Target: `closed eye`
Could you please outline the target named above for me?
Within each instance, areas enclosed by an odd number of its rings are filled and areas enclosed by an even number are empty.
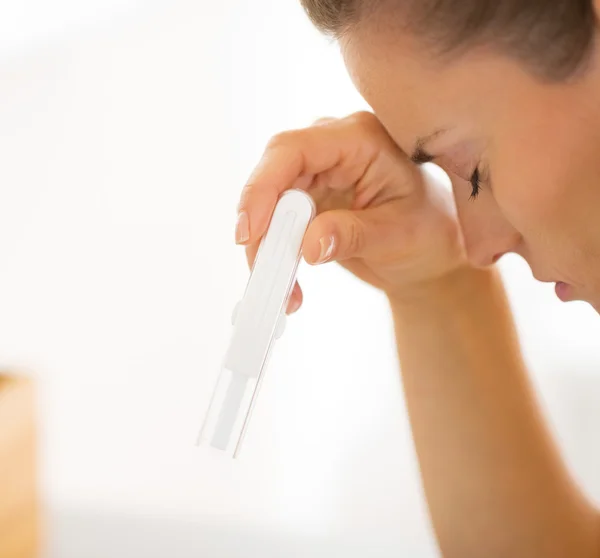
[[[471,200],[475,200],[478,196],[480,192],[481,186],[481,180],[479,168],[476,168],[471,176],[469,180],[472,188],[472,192],[470,198]]]

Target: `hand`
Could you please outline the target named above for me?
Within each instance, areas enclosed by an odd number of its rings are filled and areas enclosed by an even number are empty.
[[[236,235],[237,242],[246,245],[249,265],[254,261],[261,237],[266,231],[272,212],[281,193],[290,188],[300,188],[309,192],[317,204],[317,216],[306,233],[303,245],[303,256],[308,263],[319,264],[335,260],[361,279],[391,295],[409,296],[426,283],[437,280],[466,264],[465,251],[451,192],[427,176],[400,150],[374,115],[366,111],[340,119],[322,119],[309,128],[285,132],[272,138],[262,158],[242,192]],[[290,298],[288,313],[297,310],[303,301],[300,287],[296,284]]]

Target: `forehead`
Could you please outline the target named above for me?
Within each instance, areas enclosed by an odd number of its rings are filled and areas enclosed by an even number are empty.
[[[353,33],[340,41],[342,55],[349,74],[356,88],[386,126],[395,129],[402,120],[403,138],[396,137],[402,148],[407,149],[405,143],[409,137],[418,135],[430,126],[427,107],[442,105],[440,96],[450,97],[451,91],[449,84],[445,84],[441,92],[440,76],[437,77],[438,84],[432,88],[432,80],[436,74],[436,64],[421,51],[415,41],[409,37],[400,35],[389,37],[363,29]]]
[[[458,58],[441,58],[435,55],[415,38],[406,33],[378,33],[363,27],[340,41],[342,55],[352,81],[400,146],[406,151],[417,136],[426,135],[435,129],[450,127],[458,121],[476,116],[480,119],[485,119],[485,114],[501,97],[509,84],[516,84],[518,71],[513,63],[482,49],[468,53]]]

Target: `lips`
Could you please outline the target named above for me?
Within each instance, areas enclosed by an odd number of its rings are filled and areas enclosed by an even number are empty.
[[[544,283],[555,283],[555,291],[556,295],[561,301],[566,302],[576,300],[575,295],[575,289],[573,285],[538,275],[534,271],[532,274],[537,281]]]

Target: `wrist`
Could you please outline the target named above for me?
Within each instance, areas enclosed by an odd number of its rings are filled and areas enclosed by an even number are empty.
[[[460,303],[473,300],[473,296],[477,296],[498,286],[500,281],[498,272],[495,266],[487,268],[476,268],[464,265],[440,277],[420,282],[414,285],[404,286],[385,292],[389,302],[395,307],[421,307],[425,305],[439,305],[447,301],[451,301]]]

